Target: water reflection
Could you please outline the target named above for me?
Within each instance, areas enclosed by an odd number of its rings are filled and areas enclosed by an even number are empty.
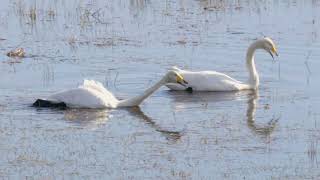
[[[111,118],[110,114],[112,110],[110,109],[67,109],[64,113],[64,119],[69,122],[77,124],[79,126],[92,129],[95,129],[104,124],[108,121],[109,118]],[[143,113],[139,107],[133,107],[131,108],[125,108],[129,113],[132,116],[142,120],[151,127],[162,134],[162,135],[166,137],[167,140],[175,142],[179,140],[181,138],[182,134],[182,133],[178,131],[174,131],[166,130],[162,128],[157,124],[149,117]]]
[[[177,141],[181,138],[183,132],[175,131],[166,130],[162,128],[151,119],[153,118],[151,118],[146,115],[141,111],[140,107],[134,107],[132,108],[128,108],[128,111],[131,115],[136,117],[142,120],[148,124],[151,127],[162,134],[168,140],[172,142],[176,142]]]
[[[248,104],[246,114],[247,124],[248,128],[252,130],[256,134],[265,137],[269,137],[276,127],[278,121],[280,117],[274,117],[265,124],[255,122],[256,118],[257,103],[259,96],[259,92],[250,91],[228,92],[195,92],[191,94],[184,92],[169,91],[169,94],[171,94],[175,104],[175,110],[180,111],[184,109],[199,108],[207,108],[209,103],[219,103],[219,107],[229,106],[231,105],[225,102],[234,101],[239,101],[248,99]]]
[[[276,126],[279,119],[280,118],[272,118],[267,124],[263,125],[256,123],[255,118],[256,120],[256,115],[255,115],[257,107],[257,104],[256,106],[259,96],[259,92],[257,91],[250,93],[249,96],[247,112],[247,124],[250,129],[255,133],[264,137],[269,137],[274,130]]]
[[[95,129],[102,125],[106,123],[110,116],[109,117],[111,110],[109,109],[67,109],[64,113],[64,119],[69,122],[74,123],[79,126],[88,128],[93,129]]]
[[[234,101],[245,100],[250,93],[250,91],[227,92],[193,92],[192,94],[185,92],[172,91],[168,91],[168,93],[173,96],[169,96],[174,100],[175,111],[180,111],[184,109],[195,108],[199,108],[199,106],[202,107],[207,108],[208,104],[211,103],[220,103],[219,106],[222,107],[224,106],[223,102]]]

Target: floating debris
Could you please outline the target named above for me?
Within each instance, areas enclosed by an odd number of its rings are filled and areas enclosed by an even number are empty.
[[[184,45],[188,43],[184,40],[178,40],[177,43],[179,43],[177,44]]]
[[[265,104],[264,107],[265,111],[266,110],[270,109],[270,104]]]
[[[221,5],[220,6],[216,5],[215,6],[211,6],[205,7],[202,9],[209,11],[216,11],[225,9],[225,7]]]
[[[25,57],[25,52],[23,48],[18,48],[16,49],[11,51],[7,53],[7,56],[12,57]]]

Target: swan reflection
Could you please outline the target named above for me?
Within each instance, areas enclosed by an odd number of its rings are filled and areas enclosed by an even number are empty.
[[[108,120],[110,118],[110,114],[111,110],[109,109],[68,109],[64,111],[64,119],[69,122],[76,124],[80,126],[92,129],[96,129],[97,128],[101,125],[105,124]]]
[[[67,109],[64,113],[64,119],[69,122],[74,123],[80,126],[92,129],[96,129],[101,125],[105,124],[108,120],[108,119],[112,117],[110,114],[113,110],[109,109]],[[178,131],[173,131],[167,130],[162,128],[157,124],[148,116],[143,113],[139,107],[133,107],[131,108],[124,108],[125,110],[129,112],[129,114],[137,118],[142,120],[152,128],[161,133],[167,140],[172,141],[176,141],[180,139],[182,135],[182,133]]]
[[[223,103],[230,101],[244,101],[248,98],[247,105],[247,110],[245,115],[247,123],[248,128],[252,130],[255,134],[267,137],[273,132],[276,127],[279,118],[272,118],[265,124],[254,121],[256,120],[257,103],[259,96],[258,91],[254,92],[255,91],[248,91],[226,92],[193,92],[191,95],[186,92],[168,91],[172,98],[174,102],[175,111],[181,111],[187,109],[195,108],[212,108],[210,104],[210,107],[208,107],[208,103],[218,103],[215,108],[218,106],[226,109],[231,105]]]
[[[187,92],[179,91],[168,91],[170,98],[172,98],[174,102],[174,105],[175,111],[180,111],[185,109],[194,108],[199,108],[199,106],[206,108],[207,108],[208,104],[211,103],[220,103],[219,106],[222,107],[224,106],[223,102],[234,101],[239,101],[247,99],[248,95],[251,91],[246,91],[225,92],[192,92],[191,94]]]
[[[255,118],[256,120],[256,115],[255,115],[257,107],[257,102],[259,98],[259,92],[257,91],[250,93],[249,96],[247,112],[247,124],[250,129],[257,134],[266,137],[270,136],[270,135],[274,130],[280,117],[270,119],[267,124],[263,125],[256,123]]]
[[[151,119],[153,118],[151,118],[146,115],[141,111],[140,107],[131,107],[133,108],[128,108],[128,110],[131,115],[136,117],[142,120],[148,124],[151,127],[162,134],[168,140],[176,142],[177,141],[182,137],[182,132],[180,131],[175,131],[167,130],[162,128]]]

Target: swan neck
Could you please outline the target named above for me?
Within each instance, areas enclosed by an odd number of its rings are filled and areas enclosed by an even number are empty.
[[[250,45],[247,51],[246,60],[246,64],[249,74],[248,84],[254,89],[258,89],[257,88],[259,85],[259,76],[257,71],[255,65],[254,55],[256,50],[261,48],[261,45],[259,41],[256,42]]]
[[[123,100],[119,102],[118,107],[124,107],[137,106],[139,105],[147,98],[163,85],[165,84],[167,79],[167,74],[166,76],[162,78],[162,79],[152,86],[146,90],[140,95],[135,97]]]

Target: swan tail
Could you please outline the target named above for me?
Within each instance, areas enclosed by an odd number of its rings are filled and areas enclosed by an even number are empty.
[[[47,100],[41,99],[37,99],[33,104],[32,106],[35,107],[40,107],[53,108],[57,108],[66,109],[67,107],[67,105],[63,102],[55,102]]]

